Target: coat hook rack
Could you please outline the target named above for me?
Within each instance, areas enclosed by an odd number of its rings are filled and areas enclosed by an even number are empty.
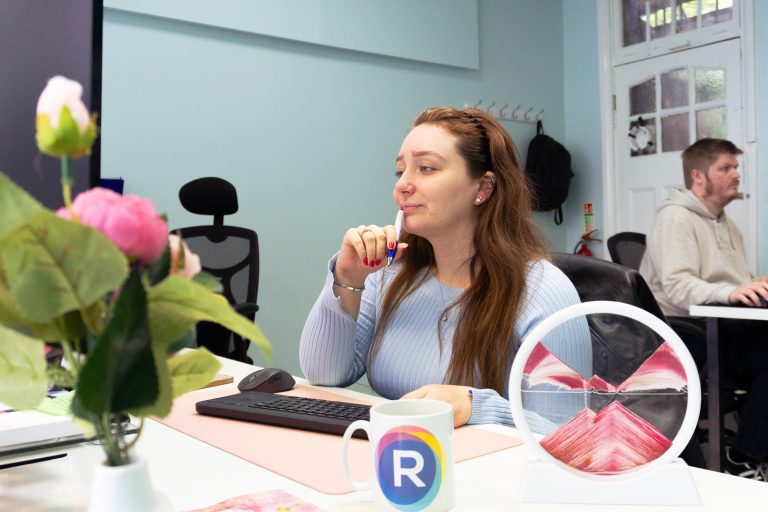
[[[484,110],[499,120],[534,124],[543,119],[544,107],[534,113],[534,107],[526,108],[524,111],[522,106],[518,104],[512,109],[509,103],[505,102],[503,107],[496,107],[496,100],[491,100],[487,107],[483,104],[483,100],[481,99],[473,104],[465,103],[463,108],[475,108],[480,110]]]

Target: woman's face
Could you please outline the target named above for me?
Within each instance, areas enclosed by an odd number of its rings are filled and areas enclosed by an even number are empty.
[[[470,177],[465,160],[456,152],[457,138],[439,126],[430,124],[422,124],[413,128],[405,138],[396,161],[396,174],[398,178],[393,191],[394,202],[406,213],[404,227],[407,232],[433,240],[445,235],[473,234],[476,221],[476,211],[475,200],[478,196],[480,181]]]

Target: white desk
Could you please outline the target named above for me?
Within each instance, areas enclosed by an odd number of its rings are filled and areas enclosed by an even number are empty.
[[[708,468],[714,471],[721,471],[723,463],[722,436],[724,427],[721,407],[720,392],[721,384],[720,380],[721,366],[721,360],[719,356],[721,346],[718,334],[718,322],[719,318],[745,320],[761,320],[768,321],[768,308],[760,308],[708,305],[694,305],[689,308],[690,315],[696,317],[703,317],[707,319],[707,380],[708,402],[708,427],[709,431],[708,448]]]
[[[300,497],[328,511],[350,512],[375,510],[362,493],[335,496],[323,494],[178,432],[155,421],[148,421],[138,447],[138,453],[147,458],[154,487],[162,491],[178,511],[207,506],[234,496],[271,489],[281,489]],[[638,512],[643,511],[677,512],[684,511],[716,511],[758,509],[768,502],[768,484],[748,480],[704,470],[692,469],[693,475],[705,504],[704,508],[657,507],[597,507],[589,505],[547,505],[519,504],[518,499],[518,484],[525,461],[525,447],[518,447],[456,464],[457,502],[456,511],[471,511],[592,512],[599,510]],[[102,457],[100,447],[86,445],[68,449],[68,457],[0,472],[0,512],[72,512],[84,509],[87,495],[89,472]],[[254,368],[227,360],[221,372],[233,375],[237,381]],[[513,434],[515,430],[499,426],[487,426],[491,430]],[[333,390],[340,393],[360,397],[359,393],[347,390]],[[340,460],[329,460],[328,464],[340,464]]]

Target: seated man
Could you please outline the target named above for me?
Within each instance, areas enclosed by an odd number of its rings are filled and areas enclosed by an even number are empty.
[[[654,225],[647,237],[647,247],[639,270],[648,283],[664,313],[669,316],[688,316],[689,306],[697,304],[741,304],[745,306],[760,306],[761,298],[768,300],[768,277],[754,279],[748,268],[741,231],[724,213],[725,206],[742,195],[738,190],[740,179],[737,156],[743,152],[729,141],[720,139],[701,139],[682,152],[685,190],[673,190],[667,202],[658,210]],[[727,453],[725,472],[760,480],[768,480],[768,322],[736,320],[721,321],[721,335],[725,342],[721,356],[724,375],[748,390],[737,435],[732,447]],[[703,363],[706,352],[706,346],[688,346],[699,364]],[[700,322],[704,326],[704,320],[691,318],[691,322]]]

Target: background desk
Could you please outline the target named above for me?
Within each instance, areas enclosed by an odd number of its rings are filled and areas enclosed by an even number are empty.
[[[182,511],[214,504],[229,497],[271,489],[282,489],[329,511],[350,512],[375,510],[363,493],[333,496],[320,493],[183,434],[155,421],[148,420],[137,449],[139,454],[147,459],[154,487],[163,492],[177,510]],[[91,470],[103,457],[99,446],[83,445],[68,450],[68,457],[0,472],[0,512],[72,512],[84,509]],[[456,511],[538,511],[594,512],[596,507],[589,505],[531,505],[518,503],[518,485],[525,461],[525,447],[517,447],[456,464],[457,502]],[[637,512],[642,511],[677,512],[685,510],[698,511],[716,511],[758,509],[768,503],[768,484],[693,468],[692,473],[705,504],[705,508],[651,507],[598,507],[602,510]],[[231,361],[223,361],[222,373],[232,374],[236,381],[252,371],[254,367]],[[494,425],[483,427],[494,431],[515,435],[514,429]],[[338,393],[358,397],[367,396],[348,390],[333,390]],[[329,460],[327,464],[340,464],[340,454],[338,460]]]
[[[724,427],[720,396],[721,382],[720,384],[721,362],[719,355],[720,351],[720,342],[718,334],[718,320],[722,318],[744,320],[763,320],[768,321],[768,308],[759,308],[723,306],[694,305],[689,308],[690,315],[696,317],[705,317],[707,321],[707,357],[708,425],[709,432],[708,439],[708,468],[714,471],[721,471],[723,464],[722,436]]]

